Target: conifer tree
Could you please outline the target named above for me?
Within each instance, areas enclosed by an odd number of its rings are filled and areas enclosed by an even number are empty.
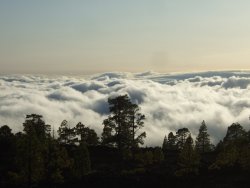
[[[236,142],[240,141],[247,140],[247,133],[242,126],[238,123],[233,123],[230,127],[229,125],[226,135],[223,140],[224,144],[233,143],[231,142]]]
[[[173,136],[175,135],[171,132],[168,134],[167,147],[169,150],[175,150],[176,148],[176,136]]]
[[[109,98],[108,100],[110,112],[111,113],[108,118],[103,121],[104,127],[102,135],[102,142],[106,144],[111,143],[115,144],[120,151],[124,148],[133,148],[138,147],[139,144],[143,144],[143,141],[146,136],[146,132],[139,133],[139,130],[144,126],[144,122],[145,116],[139,112],[139,108],[137,104],[133,104],[129,99],[128,95],[124,95],[114,98]]]
[[[112,128],[108,122],[107,121],[109,120],[107,120],[103,122],[104,126],[103,131],[101,137],[101,143],[103,146],[107,146],[111,147],[114,146],[114,140],[113,133],[114,135],[113,131],[114,132]]]
[[[165,135],[162,146],[162,150],[165,151],[167,150],[167,142],[168,140],[166,135]]]
[[[178,149],[182,149],[184,146],[186,142],[186,139],[190,136],[190,132],[189,132],[188,128],[180,128],[182,129],[178,129],[178,131],[176,133],[176,141],[177,147]]]
[[[69,157],[67,151],[64,147],[60,147],[58,141],[51,137],[49,141],[49,146],[46,159],[46,173],[47,181],[52,184],[54,184],[63,183],[65,180],[63,172],[70,168],[72,166],[72,162]]]
[[[91,129],[80,122],[76,125],[75,129],[76,135],[80,136],[80,139],[79,143],[83,143],[89,146],[91,145],[93,146],[97,145],[99,141],[97,140],[99,139],[96,132],[94,131],[96,130]]]
[[[146,136],[146,132],[141,132],[143,133],[138,134],[138,132],[144,125],[145,115],[139,112],[140,110],[139,106],[136,104],[132,104],[131,102],[131,106],[129,110],[129,114],[130,118],[129,127],[131,133],[130,133],[132,137],[132,141],[131,146],[134,150],[136,148],[140,145],[138,144],[144,144],[144,139]]]
[[[168,134],[168,138],[166,135],[164,138],[163,144],[162,147],[163,151],[170,150],[175,150],[177,148],[176,143],[176,136],[174,136],[173,132],[171,132]]]
[[[45,123],[42,119],[42,115],[32,114],[26,116],[26,120],[23,124],[24,130],[24,134],[20,134],[19,141],[17,144],[18,151],[17,152],[17,156],[16,160],[20,170],[19,175],[21,175],[23,181],[28,183],[29,187],[37,183],[45,178],[45,160],[46,156],[45,155],[48,149],[48,139],[50,135],[50,125],[45,124]]]
[[[4,182],[3,181],[3,178],[6,178],[7,173],[6,172],[10,171],[14,166],[14,161],[15,161],[14,157],[15,149],[15,143],[14,136],[11,129],[6,125],[0,127],[0,146],[1,150],[0,155],[0,182]],[[1,183],[0,184],[1,186]]]
[[[59,135],[58,139],[60,143],[68,145],[74,145],[77,141],[76,135],[75,128],[70,128],[70,127],[67,121],[65,120],[63,120],[58,130],[58,135]]]
[[[207,127],[204,120],[203,120],[199,130],[199,133],[196,139],[196,140],[195,144],[196,143],[195,147],[198,152],[203,153],[211,151],[212,147],[211,149],[212,144],[211,146],[209,135],[207,131]]]
[[[223,140],[224,141],[220,143],[220,150],[215,162],[209,168],[214,169],[229,168],[237,166],[240,162],[243,168],[247,166],[248,160],[247,161],[248,153],[249,144],[248,141],[247,134],[243,127],[238,123],[233,123],[232,125],[228,127],[226,135]]]
[[[199,162],[199,156],[197,152],[195,150],[193,144],[193,140],[191,136],[189,135],[179,155],[178,162],[179,169],[176,171],[176,175],[179,176],[193,175],[197,175],[198,174]]]

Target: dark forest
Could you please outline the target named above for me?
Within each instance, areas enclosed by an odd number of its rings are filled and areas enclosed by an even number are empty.
[[[34,114],[27,115],[23,125],[23,132],[13,133],[7,124],[0,127],[0,187],[7,187],[149,187],[153,186],[162,187],[182,187],[186,186],[199,187],[249,187],[250,179],[250,131],[245,130],[238,122],[229,125],[225,136],[216,146],[211,143],[206,122],[202,120],[197,138],[192,138],[190,131],[183,123],[183,128],[170,133],[163,138],[162,147],[147,147],[143,146],[146,135],[143,129],[146,116],[140,112],[140,107],[136,104],[132,103],[128,95],[122,95],[108,100],[110,114],[103,122],[103,131],[99,138],[95,131],[81,122],[74,126],[70,125],[67,120],[63,120],[58,130],[53,129],[53,125],[48,125],[43,119],[42,115]]]

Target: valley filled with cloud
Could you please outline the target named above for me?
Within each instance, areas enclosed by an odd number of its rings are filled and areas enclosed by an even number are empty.
[[[14,132],[22,131],[22,123],[24,122],[26,114],[34,113],[43,115],[45,122],[56,129],[65,118],[73,128],[79,121],[88,126],[95,129],[100,136],[103,128],[102,121],[108,116],[109,112],[107,101],[109,97],[114,97],[123,94],[128,94],[134,103],[136,103],[141,107],[141,111],[146,117],[145,125],[144,129],[147,134],[145,145],[150,146],[161,145],[165,135],[171,131],[175,132],[180,128],[187,127],[191,132],[193,136],[196,136],[202,120],[205,120],[213,142],[216,143],[225,136],[226,130],[228,126],[235,122],[239,122],[247,131],[250,127],[249,114],[250,116],[250,72],[236,71],[227,71],[223,72],[210,72],[175,74],[163,74],[151,72],[139,73],[107,73],[88,76],[67,76],[23,75],[0,75],[0,125],[8,125],[12,128]]]

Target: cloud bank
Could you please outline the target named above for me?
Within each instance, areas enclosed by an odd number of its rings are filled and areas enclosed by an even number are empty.
[[[96,75],[90,77],[48,76],[20,75],[0,75],[0,125],[8,124],[15,132],[22,131],[22,125],[26,114],[35,113],[43,115],[46,123],[51,124],[56,130],[64,119],[68,120],[72,127],[80,121],[96,130],[98,134],[101,134],[103,127],[102,122],[107,116],[109,111],[107,101],[109,97],[114,97],[121,94],[128,94],[131,98],[133,102],[138,103],[141,108],[142,113],[146,115],[145,127],[144,129],[147,133],[145,145],[162,145],[163,137],[171,131],[175,132],[180,128],[186,127],[196,136],[202,120],[206,121],[213,142],[217,142],[224,137],[228,126],[235,122],[239,122],[248,130],[249,125],[250,105],[250,72],[243,72],[229,71],[225,72],[211,72],[180,74],[162,74],[151,72],[133,74],[131,73],[107,73]]]

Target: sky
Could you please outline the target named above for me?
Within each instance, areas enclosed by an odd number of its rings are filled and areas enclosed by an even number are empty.
[[[250,14],[250,1],[246,0],[167,0],[73,0],[44,0],[40,1],[28,0],[0,0],[0,73],[91,73],[116,71],[141,72],[151,70],[158,72],[182,72],[216,70],[236,70],[249,69],[250,49],[250,26],[249,22]]]

